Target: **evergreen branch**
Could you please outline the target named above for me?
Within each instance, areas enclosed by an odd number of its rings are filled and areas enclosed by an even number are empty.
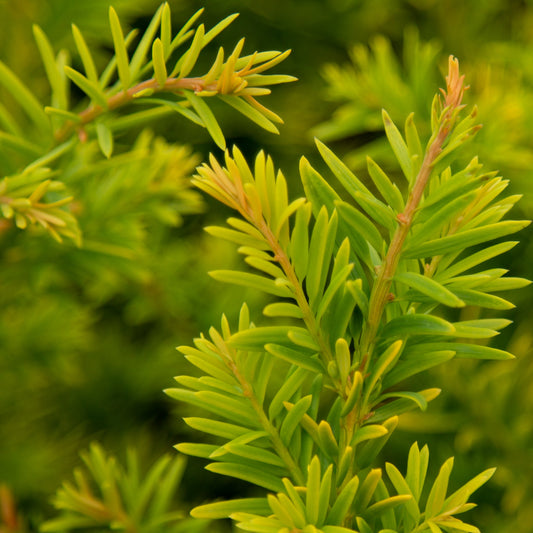
[[[263,408],[261,403],[256,396],[252,385],[248,381],[238,367],[235,356],[236,351],[225,345],[227,352],[223,358],[226,364],[241,386],[243,391],[243,394],[251,404],[253,409],[257,415],[260,423],[269,436],[274,449],[285,465],[292,476],[294,481],[299,485],[304,485],[304,477],[300,468],[281,439],[278,431],[269,419]]]
[[[224,63],[224,52],[221,47],[214,63],[204,77],[186,77],[196,64],[201,50],[219,33],[235,19],[235,15],[228,17],[206,34],[202,24],[196,31],[191,46],[180,58],[169,76],[166,62],[172,48],[176,48],[179,43],[169,44],[168,4],[158,10],[129,63],[127,48],[129,38],[124,39],[117,13],[111,7],[109,13],[115,51],[115,64],[119,72],[120,84],[110,88],[106,96],[104,83],[95,81],[94,63],[81,34],[77,28],[73,26],[73,32],[88,78],[68,66],[65,70],[67,76],[92,98],[93,103],[73,118],[68,117],[68,110],[49,108],[49,113],[64,114],[67,120],[53,135],[59,143],[77,130],[82,134],[84,126],[106,113],[120,108],[139,98],[150,96],[155,93],[165,92],[181,95],[183,90],[192,91],[201,97],[215,96],[244,98],[242,102],[235,104],[231,98],[226,98],[227,102],[259,124],[274,132],[278,132],[269,120],[282,121],[279,117],[255,101],[254,96],[269,94],[270,90],[257,85],[268,85],[294,81],[294,77],[280,75],[276,76],[260,74],[284,60],[291,51],[254,53],[250,56],[239,57],[244,45],[243,38]],[[139,75],[145,74],[146,68],[151,66],[154,78],[138,82]],[[162,24],[162,31],[165,35],[165,44],[158,38],[154,40],[157,24]],[[152,46],[152,60],[141,69],[151,42]],[[46,52],[47,66],[53,61],[51,47],[47,44]],[[177,39],[202,11],[199,11],[178,34]],[[41,30],[37,28],[41,44],[45,38]],[[203,120],[211,134],[209,124],[215,119]],[[245,105],[245,101],[252,105],[251,109]],[[50,80],[57,81],[57,75]],[[165,12],[165,22],[161,19]]]
[[[76,130],[94,121],[103,114],[115,110],[128,104],[143,96],[150,96],[156,93],[165,92],[180,94],[182,90],[188,90],[196,93],[204,91],[216,91],[218,83],[214,82],[206,85],[202,78],[167,78],[162,84],[156,79],[152,79],[144,81],[126,90],[111,96],[107,99],[104,106],[93,104],[88,107],[79,113],[77,121],[68,121],[58,130],[54,134],[57,142],[61,142],[64,140]]]
[[[503,181],[498,177],[494,177],[477,190],[475,195],[467,206],[456,217],[449,225],[449,228],[446,234],[447,237],[455,235],[477,216],[490,201],[506,187],[507,182],[501,183]],[[425,268],[427,277],[435,275],[443,259],[443,255],[435,255],[430,262]],[[492,236],[496,239],[498,231],[496,227],[493,227]],[[493,194],[495,188],[499,188],[496,194]],[[492,174],[485,175],[486,178],[490,178]],[[497,186],[503,185],[502,188]]]
[[[49,169],[37,167],[29,168],[22,175],[6,177],[0,182],[0,209],[3,216],[8,220],[13,219],[18,229],[24,229],[31,224],[38,224],[47,230],[56,240],[61,242],[63,236],[72,239],[80,245],[81,235],[76,219],[67,211],[62,208],[72,202],[72,197],[68,196],[49,203],[42,199],[48,191],[56,191],[64,189],[63,183],[51,179],[52,174]]]
[[[101,94],[94,94],[94,98],[98,103],[92,104],[82,111],[73,119],[69,117],[60,129],[56,130],[54,135],[57,142],[61,142],[76,130],[83,131],[83,126],[94,121],[105,113],[118,109],[143,97],[149,97],[156,93],[170,93],[180,95],[183,90],[190,91],[203,97],[219,95],[224,98],[227,103],[233,106],[263,127],[275,133],[279,133],[277,129],[271,124],[270,120],[283,122],[278,116],[260,104],[253,98],[253,94],[268,94],[270,90],[248,87],[246,79],[248,66],[238,72],[225,71],[225,77],[207,83],[205,78],[200,77],[192,78],[180,78],[170,77],[163,80],[161,77],[163,69],[158,67],[158,74],[156,78],[141,82],[107,98]],[[84,90],[89,91],[90,87],[88,82],[77,72],[70,69],[69,73],[73,80]],[[229,97],[242,97],[254,107],[249,109],[244,107],[244,102],[238,103],[239,99],[233,100]],[[270,83],[290,82],[296,79],[286,75],[282,81],[274,80]],[[62,111],[48,108],[50,113]],[[234,81],[224,83],[223,79],[230,79]],[[279,54],[279,57],[286,57],[286,54]],[[254,113],[254,108],[258,110]]]
[[[135,453],[130,450],[126,469],[122,467],[113,456],[107,455],[100,445],[93,443],[87,452],[81,453],[86,469],[76,468],[74,472],[75,483],[65,482],[57,492],[54,501],[55,506],[62,511],[60,516],[44,523],[40,529],[44,532],[61,532],[67,530],[87,529],[96,531],[120,529],[128,533],[139,533],[143,531],[158,531],[160,527],[167,528],[178,522],[187,522],[183,511],[169,510],[175,492],[183,474],[185,464],[184,457],[163,456],[154,464],[144,477],[140,477],[138,459]]]
[[[380,268],[370,296],[368,318],[362,341],[362,352],[368,355],[367,366],[373,350],[376,337],[387,302],[390,301],[389,294],[393,278],[398,266],[404,245],[406,239],[412,226],[415,213],[420,204],[424,192],[436,161],[443,150],[446,142],[456,122],[458,113],[462,108],[462,98],[465,90],[464,83],[464,76],[460,76],[458,61],[450,56],[446,91],[441,90],[444,97],[444,107],[435,130],[426,150],[423,161],[406,204],[404,211],[397,216],[398,226],[389,246],[383,263]],[[384,119],[386,126],[391,121],[384,112]]]
[[[250,170],[242,158],[241,153],[234,149],[232,159],[227,151],[226,158],[227,168],[221,167],[214,157],[210,156],[210,167],[206,164],[199,168],[193,182],[200,188],[209,194],[225,203],[240,213],[242,217],[256,228],[269,249],[273,255],[273,260],[279,264],[285,276],[293,297],[301,311],[301,317],[316,344],[319,348],[323,364],[325,369],[335,359],[322,330],[286,248],[280,241],[265,213],[268,212],[266,205],[262,206],[256,202],[258,191],[252,195],[251,190],[247,185],[257,187]],[[256,163],[256,168],[260,168],[262,159],[258,156]],[[246,184],[243,180],[243,176],[249,176],[251,182]],[[334,383],[341,393],[342,389],[339,383]],[[277,206],[277,209],[282,210],[284,206]]]
[[[183,375],[175,379],[181,384],[198,391],[199,396],[208,391],[217,391],[217,397],[226,399],[222,402],[228,406],[244,402],[252,408],[247,410],[246,419],[242,416],[243,408],[237,413],[233,408],[231,412],[219,403],[197,403],[220,417],[230,418],[242,426],[232,426],[228,433],[228,424],[223,423],[220,430],[215,429],[214,434],[225,437],[232,440],[219,448],[215,447],[205,457],[225,461],[225,453],[239,453],[238,446],[250,444],[253,438],[242,441],[241,437],[248,435],[258,435],[267,437],[277,456],[266,452],[261,448],[249,447],[244,457],[252,460],[263,468],[274,465],[279,473],[279,466],[284,466],[283,472],[287,472],[298,485],[304,484],[304,476],[273,421],[274,415],[272,402],[268,414],[263,407],[264,394],[270,374],[248,376],[251,357],[255,357],[259,354],[250,354],[245,351],[236,349],[228,345],[227,340],[232,336],[227,320],[223,316],[222,323],[222,335],[212,327],[210,331],[211,341],[203,337],[195,341],[197,349],[186,347],[179,347],[191,363],[216,380],[195,380]],[[167,394],[180,400],[195,403],[189,392],[182,389],[167,389]],[[239,329],[250,327],[247,307],[243,304],[239,321]],[[198,446],[186,444],[176,445],[179,451],[192,454],[200,454]],[[237,461],[229,459],[223,464],[231,466],[229,470],[224,470],[221,474],[232,475],[234,465],[244,466]],[[271,354],[265,354],[265,358],[271,358]],[[259,380],[263,382],[262,386],[258,385]],[[237,477],[246,475],[241,472]],[[212,432],[211,426],[207,431]]]
[[[68,53],[63,49],[56,55],[47,37],[38,26],[34,26],[34,33],[52,92],[52,105],[43,108],[27,86],[6,66],[0,61],[0,83],[45,135],[34,142],[26,137],[7,109],[0,105],[0,122],[8,131],[0,133],[0,143],[10,147],[26,168],[24,175],[29,176],[31,170],[53,162],[72,153],[78,144],[86,142],[90,135],[95,137],[102,153],[108,160],[113,155],[114,136],[119,129],[131,128],[172,110],[205,128],[219,147],[226,148],[223,132],[206,101],[209,96],[217,96],[262,127],[272,132],[278,132],[272,121],[282,122],[279,117],[258,103],[254,97],[271,93],[265,86],[294,81],[292,76],[261,74],[284,60],[290,52],[260,52],[240,57],[245,42],[242,38],[225,62],[224,51],[220,49],[216,60],[206,75],[199,77],[186,77],[196,66],[201,50],[235,19],[236,15],[229,15],[207,32],[202,24],[195,30],[190,29],[201,14],[201,9],[171,39],[170,8],[164,3],[156,12],[134,50],[129,50],[135,36],[135,30],[124,36],[118,15],[112,7],[108,11],[114,49],[114,54],[103,73],[99,77],[92,54],[80,30],[73,24],[72,33],[83,67],[84,74],[68,66]],[[35,204],[35,196],[51,188],[31,178],[35,190],[24,190],[28,197],[36,192],[31,201],[18,195],[2,193],[2,214],[22,229],[33,223],[42,225],[57,239],[66,236],[80,241],[76,220],[56,202]],[[78,113],[69,108],[69,81],[78,86],[92,102]],[[119,117],[114,112],[139,100],[152,109]],[[193,35],[192,42],[179,59],[173,71],[168,66],[172,53]],[[177,101],[149,97],[163,93],[177,97]],[[11,167],[15,169],[21,164],[17,158]],[[112,76],[118,72],[118,81],[112,83]],[[176,218],[177,214],[167,214],[166,218]],[[94,123],[94,127],[87,131],[87,126]],[[161,37],[155,37],[159,29]]]
[[[325,367],[333,360],[333,355],[329,346],[324,337],[315,315],[311,308],[306,294],[289,257],[281,245],[264,219],[262,219],[257,226],[268,243],[274,255],[275,260],[280,264],[293,290],[294,298],[302,313],[302,319],[311,335],[320,349]]]

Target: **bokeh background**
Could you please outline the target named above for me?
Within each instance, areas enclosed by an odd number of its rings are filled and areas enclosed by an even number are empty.
[[[200,196],[189,198],[192,207],[177,226],[161,224],[139,184],[128,181],[127,170],[109,186],[110,173],[100,168],[97,173],[76,174],[71,184],[84,208],[79,216],[83,231],[101,245],[86,249],[55,243],[47,236],[0,227],[0,482],[8,486],[30,531],[54,512],[49,499],[79,461],[79,452],[96,439],[120,458],[128,446],[134,446],[148,465],[188,435],[180,419],[183,410],[161,393],[187,365],[175,349],[215,324],[223,312],[232,318],[245,298],[258,317],[260,295],[236,292],[208,278],[208,270],[230,267],[239,260],[232,247],[204,234],[203,226],[223,221],[228,212]],[[477,104],[483,128],[467,152],[510,180],[509,191],[524,196],[510,218],[533,218],[533,0],[320,0],[218,1],[170,0],[175,28],[201,7],[207,8],[201,20],[210,27],[234,11],[241,15],[215,42],[229,50],[245,35],[245,51],[292,49],[292,54],[276,71],[298,76],[299,82],[276,88],[268,104],[286,120],[279,137],[266,133],[222,105],[213,107],[230,145],[235,143],[250,158],[262,147],[284,171],[294,195],[301,192],[297,168],[302,154],[322,168],[312,141],[315,135],[330,145],[364,179],[364,155],[370,153],[394,173],[394,163],[387,151],[380,121],[382,107],[399,123],[413,110],[422,130],[428,127],[430,101],[441,82],[448,55],[456,55],[471,87],[466,101]],[[518,356],[512,363],[457,361],[420,378],[444,391],[426,413],[405,414],[385,456],[403,468],[411,441],[429,444],[434,468],[450,455],[456,455],[455,482],[457,486],[487,467],[498,466],[494,479],[478,493],[472,519],[485,533],[529,533],[533,519],[533,320],[532,291],[527,289],[508,296],[518,307],[505,315],[515,322],[492,343]],[[69,26],[74,22],[85,34],[94,51],[103,58],[110,53],[111,38],[107,20],[108,5],[113,4],[125,25],[144,28],[160,2],[151,0],[16,0],[0,0],[0,57],[46,102],[48,87],[32,35],[32,23],[39,23],[56,48],[75,49]],[[205,132],[175,115],[150,125],[165,163],[159,171],[187,176],[210,151],[219,153]],[[203,472],[201,461],[190,460],[180,494],[185,506],[225,495],[243,494],[247,486]],[[531,229],[520,234],[521,244],[504,257],[512,276],[532,277],[533,246]],[[117,150],[136,142],[140,130],[121,137]],[[115,254],[112,245],[126,246],[128,253]]]

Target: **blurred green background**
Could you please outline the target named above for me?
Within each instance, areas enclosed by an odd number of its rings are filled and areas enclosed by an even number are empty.
[[[187,436],[179,408],[161,392],[186,365],[174,349],[218,322],[222,312],[234,317],[241,303],[232,290],[208,278],[207,272],[239,261],[231,247],[204,234],[202,226],[221,222],[228,213],[217,204],[193,196],[191,210],[177,227],[161,223],[139,185],[109,169],[89,166],[89,171],[72,170],[71,186],[84,207],[79,219],[85,234],[97,241],[126,246],[128,254],[113,254],[102,248],[82,249],[56,243],[47,236],[0,227],[0,482],[9,486],[30,529],[53,513],[48,499],[79,462],[78,452],[96,439],[120,457],[133,444],[148,464]],[[230,145],[235,144],[250,157],[263,147],[283,170],[295,195],[300,193],[298,161],[303,154],[321,169],[312,139],[317,134],[364,178],[364,154],[370,153],[394,173],[394,163],[386,150],[379,118],[384,107],[398,124],[413,110],[424,131],[434,91],[443,84],[442,75],[449,54],[456,55],[471,87],[466,101],[477,104],[483,127],[468,152],[509,179],[511,192],[525,195],[511,218],[533,217],[533,0],[293,0],[201,2],[194,0],[170,0],[175,28],[201,7],[207,8],[201,20],[211,27],[233,11],[241,15],[216,41],[230,50],[242,35],[246,37],[245,52],[293,49],[291,56],[276,71],[298,76],[299,82],[277,88],[267,102],[286,121],[278,137],[262,131],[225,106],[213,107]],[[427,412],[405,415],[386,455],[403,469],[410,442],[429,443],[434,466],[455,454],[457,485],[490,466],[499,466],[493,481],[477,494],[478,508],[471,520],[487,533],[529,533],[533,519],[533,343],[531,290],[509,295],[518,307],[505,315],[515,323],[492,343],[513,352],[518,360],[504,363],[455,361],[421,379],[444,390]],[[0,57],[46,102],[48,88],[30,27],[38,22],[55,46],[75,50],[69,27],[75,22],[102,58],[109,54],[111,38],[107,20],[108,5],[114,5],[124,24],[142,29],[160,3],[152,0],[83,0],[0,0]],[[211,151],[218,153],[205,131],[175,116],[152,125],[160,157],[166,162],[161,172],[171,172],[174,164],[185,177]],[[202,462],[191,459],[181,493],[186,504],[246,491],[246,486],[202,471]],[[532,277],[533,245],[529,228],[520,235],[522,243],[504,257],[512,276]],[[120,138],[123,148],[135,143],[139,130]],[[243,294],[258,316],[259,295]],[[82,154],[76,164],[95,163],[91,155]],[[174,143],[190,145],[189,151],[174,147]]]

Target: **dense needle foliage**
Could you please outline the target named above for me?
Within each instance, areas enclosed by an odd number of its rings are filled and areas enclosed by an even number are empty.
[[[268,71],[287,58],[288,52],[247,52],[244,38],[229,48],[213,47],[237,15],[201,25],[204,10],[178,18],[164,3],[139,31],[128,31],[116,13],[134,13],[135,7],[119,4],[108,11],[109,32],[97,17],[73,25],[70,45],[34,25],[33,35],[47,83],[19,77],[14,61],[0,62],[0,241],[2,262],[1,397],[5,436],[0,461],[1,531],[19,531],[40,526],[43,531],[217,531],[225,527],[217,518],[230,518],[239,529],[261,532],[398,532],[479,531],[460,514],[473,508],[470,495],[490,479],[502,459],[507,506],[522,502],[527,517],[527,476],[509,477],[510,456],[496,457],[465,472],[466,456],[443,461],[441,444],[422,434],[425,430],[450,432],[446,413],[427,406],[442,391],[432,386],[437,378],[464,406],[452,419],[467,428],[477,402],[490,391],[492,374],[504,371],[497,397],[504,402],[512,392],[511,350],[488,344],[511,323],[501,314],[514,307],[506,292],[527,286],[525,279],[508,276],[500,257],[517,245],[506,239],[529,223],[503,219],[520,197],[516,183],[507,197],[507,173],[521,185],[530,153],[521,125],[505,140],[505,122],[525,117],[517,78],[488,74],[471,61],[465,70],[479,109],[463,104],[466,87],[456,59],[449,58],[445,89],[435,96],[442,55],[439,41],[425,42],[412,27],[404,33],[402,62],[385,36],[351,49],[351,66],[326,66],[327,98],[343,106],[314,129],[319,156],[310,149],[300,161],[301,188],[275,167],[277,156],[257,155],[232,123],[237,114],[270,133],[278,133],[279,116],[259,102],[274,86],[297,78]],[[96,435],[115,449],[129,449],[123,464],[95,443],[81,455],[84,463],[55,495],[59,517],[46,521],[33,511],[18,516],[12,493],[40,500],[68,472],[86,435]],[[177,365],[166,355],[176,339],[185,344],[198,328],[208,332],[180,350],[178,387],[166,390],[189,429],[177,425],[179,457],[155,458],[169,446],[169,406],[153,396]],[[183,454],[210,461],[206,470],[239,480],[229,500],[211,474],[203,474],[201,483],[214,483],[207,502],[189,511],[198,490],[195,474],[187,475]],[[192,183],[234,213],[225,227],[210,225],[204,237],[188,216],[207,210],[188,178],[197,167]],[[227,149],[227,129],[239,144],[198,167],[202,157],[180,143],[204,127],[214,151]],[[277,142],[281,161],[294,160],[294,129],[309,122],[296,116],[314,92],[309,90],[284,117],[297,120]],[[516,424],[516,439],[504,439],[503,450],[520,450],[529,432]],[[458,450],[469,452],[483,444],[462,428]],[[354,145],[343,161],[330,147],[346,138]],[[248,266],[241,271],[223,239],[237,245]],[[486,418],[496,425],[504,415],[487,402]],[[342,45],[349,16],[331,39]],[[210,269],[213,283],[190,274]],[[470,23],[486,20],[491,10],[480,10]],[[56,419],[48,406],[70,406]],[[219,288],[218,281],[240,286],[243,292]],[[373,11],[366,4],[357,9],[362,21]],[[208,199],[211,221],[222,209]],[[112,55],[90,44],[99,40],[107,43]],[[301,77],[310,71],[299,63],[291,72]],[[389,15],[407,16],[399,1]],[[150,470],[139,465],[138,455],[154,462]],[[210,327],[220,310],[225,310],[219,328]],[[351,3],[328,7],[351,13]],[[306,7],[312,26],[314,1]],[[184,502],[175,501],[179,481]],[[515,339],[520,355],[528,348]],[[411,431],[398,437],[397,427]],[[169,135],[169,124],[180,126]]]
[[[178,451],[212,460],[208,470],[252,482],[270,492],[266,497],[206,504],[191,511],[197,518],[230,517],[244,530],[258,532],[321,531],[328,533],[356,531],[478,531],[454,516],[471,508],[468,497],[493,474],[493,470],[484,471],[453,494],[447,494],[453,458],[444,463],[428,494],[423,491],[429,459],[428,447],[411,446],[405,477],[392,463],[384,465],[390,486],[374,460],[398,423],[398,415],[415,408],[424,410],[440,389],[404,390],[404,379],[454,358],[511,359],[510,353],[478,344],[476,340],[490,338],[510,323],[502,318],[450,321],[441,316],[440,307],[459,308],[469,305],[504,310],[513,305],[493,292],[526,286],[528,281],[504,276],[506,270],[479,266],[513,247],[517,241],[505,241],[468,254],[469,247],[515,233],[529,223],[502,219],[518,197],[497,198],[507,185],[495,172],[485,172],[476,157],[464,168],[454,165],[454,155],[477,130],[475,109],[462,118],[464,82],[455,59],[450,58],[446,89],[433,100],[430,139],[421,141],[412,115],[407,116],[403,136],[384,110],[383,119],[388,141],[408,183],[404,195],[374,160],[368,158],[368,170],[381,197],[374,195],[324,144],[317,142],[322,157],[347,194],[347,201],[303,158],[300,167],[306,197],[289,202],[285,178],[262,152],[250,167],[236,147],[225,155],[225,168],[213,157],[197,171],[196,186],[236,211],[240,217],[228,219],[229,228],[207,228],[211,234],[237,243],[248,264],[260,273],[220,270],[210,273],[215,279],[261,290],[278,298],[264,308],[263,314],[274,319],[274,325],[254,325],[245,304],[235,327],[224,316],[220,327],[197,339],[194,348],[180,347],[188,360],[206,375],[198,378],[185,375],[176,378],[181,387],[166,391],[173,398],[207,410],[217,418],[185,418],[190,427],[223,439],[217,444],[178,443]],[[279,374],[287,376],[282,385],[272,386]]]

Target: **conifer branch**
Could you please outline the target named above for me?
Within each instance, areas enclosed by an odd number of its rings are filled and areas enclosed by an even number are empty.
[[[75,25],[72,29],[74,40],[83,65],[83,72],[70,67],[66,50],[60,50],[56,56],[51,42],[38,26],[34,26],[34,33],[51,89],[51,106],[42,106],[29,88],[6,66],[0,61],[0,83],[44,134],[33,142],[21,133],[22,129],[11,119],[7,121],[8,132],[0,131],[0,140],[12,148],[16,157],[15,164],[7,167],[18,169],[22,157],[24,171],[18,178],[29,177],[26,182],[35,185],[27,194],[45,192],[45,198],[36,206],[32,199],[5,194],[6,181],[0,186],[1,214],[7,218],[13,218],[17,227],[24,228],[31,224],[39,224],[59,241],[63,235],[81,242],[77,219],[61,206],[70,203],[70,196],[60,203],[48,201],[47,184],[33,171],[67,157],[77,146],[95,138],[103,155],[109,160],[113,155],[115,134],[122,129],[134,127],[173,111],[206,129],[216,144],[224,150],[226,143],[223,132],[207,101],[211,97],[217,97],[263,128],[273,133],[279,133],[275,123],[284,123],[279,116],[258,102],[255,98],[272,93],[268,86],[295,81],[293,76],[264,73],[283,61],[291,52],[267,51],[241,56],[245,39],[240,40],[227,58],[220,47],[215,60],[204,76],[191,75],[204,48],[236,18],[237,14],[228,16],[208,31],[201,23],[195,30],[191,29],[203,10],[193,15],[172,40],[169,4],[163,4],[156,12],[134,50],[128,51],[136,35],[135,30],[124,36],[117,13],[110,6],[109,19],[113,41],[114,53],[101,75],[97,72],[95,60],[81,32]],[[75,84],[90,102],[79,112],[69,99],[70,88]],[[149,109],[120,116],[117,112],[129,104],[140,101],[147,105]],[[177,49],[191,39],[174,65],[170,64]],[[163,92],[171,96],[161,99]]]
[[[333,355],[330,348],[323,335],[323,333],[309,304],[308,299],[288,255],[281,245],[264,219],[256,222],[256,226],[261,232],[265,238],[274,254],[275,259],[281,266],[293,290],[294,297],[298,305],[302,312],[302,318],[309,332],[319,347],[323,359],[324,367],[327,368],[328,363],[333,361]]]
[[[280,437],[279,432],[269,419],[254,392],[253,386],[246,380],[238,368],[234,360],[229,360],[227,363],[230,369],[242,387],[244,396],[249,400],[258,417],[260,423],[264,430],[268,433],[275,451],[285,464],[293,479],[299,485],[303,485],[305,480],[301,470],[287,448],[282,441]]]
[[[63,141],[76,130],[92,122],[104,113],[115,110],[130,103],[140,96],[145,96],[152,95],[159,92],[173,92],[178,93],[182,90],[190,90],[197,92],[208,90],[202,78],[168,78],[163,85],[159,84],[156,79],[152,79],[144,81],[130,88],[126,91],[122,91],[109,97],[105,108],[94,103],[78,114],[78,121],[71,120],[67,121],[54,135],[57,142]]]
[[[162,83],[154,78],[141,82],[108,98],[105,107],[94,103],[76,115],[78,120],[67,120],[63,126],[54,133],[55,141],[62,142],[75,131],[92,122],[105,113],[118,109],[144,96],[148,97],[158,93],[171,93],[181,95],[183,90],[193,91],[195,94],[206,93],[206,96],[225,95],[242,96],[252,105],[261,110],[265,115],[270,112],[270,117],[279,122],[283,122],[279,117],[266,108],[262,106],[255,100],[254,95],[261,94],[270,94],[270,90],[257,87],[249,87],[243,76],[254,74],[258,69],[252,69],[248,65],[240,71],[229,73],[224,72],[226,79],[221,78],[208,82],[205,77],[183,78],[169,77]],[[285,81],[291,81],[291,77],[287,75]],[[287,53],[278,56],[286,57]],[[229,76],[230,82],[226,81]]]
[[[390,287],[400,259],[405,241],[412,226],[415,213],[420,204],[422,197],[438,156],[440,155],[457,119],[459,111],[463,108],[462,101],[464,92],[468,87],[464,87],[464,75],[459,75],[459,61],[450,55],[446,80],[446,90],[440,89],[444,98],[443,109],[439,118],[438,126],[428,144],[424,158],[403,212],[397,215],[398,226],[389,246],[383,263],[379,268],[378,275],[372,290],[369,303],[369,312],[362,345],[363,354],[368,354],[366,364],[367,368],[372,352],[374,343],[389,296]]]
[[[209,194],[219,199],[240,213],[243,218],[248,221],[260,232],[272,253],[276,262],[280,265],[286,277],[294,297],[302,313],[302,318],[309,332],[320,349],[323,364],[325,369],[334,358],[332,352],[314,315],[303,287],[299,279],[289,256],[265,218],[262,210],[247,195],[240,172],[234,160],[226,152],[227,169],[222,168],[211,154],[210,161],[211,167],[205,164],[200,168],[198,173],[194,178],[195,184]],[[335,386],[340,394],[344,395],[343,387],[335,381]],[[230,163],[233,171],[229,171]]]

